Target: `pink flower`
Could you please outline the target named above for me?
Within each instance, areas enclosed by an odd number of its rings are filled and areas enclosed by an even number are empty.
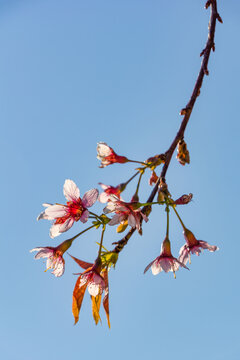
[[[175,273],[179,268],[179,266],[183,267],[189,270],[185,265],[185,264],[180,261],[174,257],[172,256],[170,242],[167,236],[166,237],[164,241],[163,240],[160,256],[159,256],[154,260],[145,268],[144,273],[146,273],[151,266],[152,274],[156,275],[162,271],[168,272],[171,271],[174,273],[174,277],[176,278]]]
[[[63,256],[64,252],[71,246],[72,242],[71,238],[70,240],[65,241],[58,246],[56,247],[37,247],[29,251],[31,252],[38,251],[36,255],[35,254],[35,259],[46,258],[47,258],[46,265],[46,271],[50,269],[53,269],[52,274],[53,274],[57,277],[59,277],[63,275],[65,268],[65,262],[62,256]]]
[[[63,192],[67,200],[67,205],[57,204],[54,205],[50,204],[42,204],[47,208],[38,216],[37,220],[44,219],[51,220],[55,220],[50,230],[50,237],[53,238],[70,229],[75,222],[80,221],[84,223],[88,220],[89,214],[88,208],[92,206],[96,202],[99,193],[97,189],[92,189],[85,193],[82,199],[80,197],[80,191],[76,184],[71,180],[67,179],[64,184]]]
[[[101,260],[98,258],[94,264],[84,262],[70,255],[85,271],[78,277],[73,293],[73,299],[72,310],[75,320],[75,324],[77,323],[79,318],[79,314],[86,289],[87,288],[92,300],[92,304],[93,316],[96,323],[97,324],[100,318],[99,313],[101,298],[104,289],[108,291],[108,282],[107,278],[101,268],[102,268]],[[104,301],[104,308],[106,312],[109,322],[108,296],[105,294]]]
[[[104,191],[99,195],[99,199],[98,199],[101,203],[105,203],[109,201],[110,199],[110,195],[114,195],[120,198],[120,192],[124,190],[125,184],[120,184],[116,187],[110,186],[111,185],[106,185],[102,183],[99,183],[99,184],[102,188]]]
[[[97,157],[101,162],[100,168],[102,168],[114,163],[124,163],[128,162],[128,159],[126,157],[117,155],[112,148],[108,146],[105,142],[99,142],[97,145]]]
[[[206,241],[198,240],[196,239],[194,235],[190,230],[186,229],[183,232],[186,242],[186,244],[181,247],[179,254],[179,261],[185,264],[186,264],[188,260],[190,264],[191,262],[191,256],[190,258],[191,253],[196,255],[199,256],[202,250],[205,249],[209,250],[211,252],[218,250],[218,247],[213,245],[209,245]]]
[[[123,223],[127,220],[128,221],[128,225],[132,227],[132,228],[136,228],[140,233],[141,229],[141,223],[142,219],[144,219],[146,223],[148,220],[147,216],[143,213],[141,211],[137,202],[132,202],[128,203],[123,201],[119,199],[115,196],[110,196],[109,202],[103,211],[107,214],[113,212],[117,213],[113,216],[113,218],[107,223],[112,226],[118,224]]]

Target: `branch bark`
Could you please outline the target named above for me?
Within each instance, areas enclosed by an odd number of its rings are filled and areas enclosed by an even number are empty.
[[[146,202],[152,202],[157,192],[160,181],[162,179],[165,183],[166,174],[172,158],[172,156],[176,148],[179,141],[184,138],[185,129],[188,123],[194,106],[197,98],[200,94],[200,90],[202,86],[203,80],[205,75],[209,75],[208,66],[209,59],[211,51],[215,51],[215,43],[214,43],[216,23],[217,20],[222,23],[222,20],[217,10],[217,0],[208,0],[206,3],[205,8],[211,7],[209,26],[208,37],[205,47],[199,56],[203,56],[203,57],[199,73],[192,93],[190,99],[185,108],[181,110],[180,114],[184,116],[179,129],[174,139],[169,148],[165,153],[166,157],[165,163],[163,167],[157,182]],[[113,252],[119,253],[124,247],[126,245],[136,229],[131,228],[131,229],[124,238],[117,242]],[[142,212],[145,213],[148,211],[149,207],[143,207]]]

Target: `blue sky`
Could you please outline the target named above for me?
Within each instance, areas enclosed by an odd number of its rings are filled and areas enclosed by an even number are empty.
[[[73,179],[78,185],[82,194],[100,182],[115,185],[128,179],[134,171],[134,165],[114,165],[100,170],[96,155],[96,143],[104,140],[120,154],[141,160],[165,151],[175,135],[181,120],[178,112],[188,102],[200,65],[199,54],[205,45],[209,12],[203,9],[204,1],[118,0],[69,0],[13,1],[0,1],[0,87],[2,196],[1,257],[1,309],[0,340],[2,357],[6,360],[39,360],[45,357],[59,360],[76,357],[101,358],[112,357],[118,360],[124,357],[144,359],[149,356],[184,359],[238,360],[240,355],[239,336],[239,232],[238,228],[239,168],[239,23],[240,4],[235,1],[219,2],[219,11],[225,24],[216,24],[216,52],[211,55],[209,66],[210,77],[206,78],[185,134],[191,158],[190,166],[181,167],[173,157],[167,176],[169,188],[174,198],[190,192],[194,194],[194,202],[179,210],[186,224],[198,238],[220,247],[219,251],[192,258],[191,271],[179,270],[175,281],[172,274],[143,275],[144,267],[159,254],[161,242],[164,238],[166,222],[164,209],[154,208],[148,224],[144,225],[142,237],[135,235],[121,254],[115,270],[110,272],[110,312],[112,328],[108,330],[104,313],[101,312],[103,324],[96,327],[92,319],[89,295],[85,295],[78,325],[74,326],[71,311],[72,293],[79,268],[66,255],[66,272],[62,278],[56,279],[50,272],[44,273],[45,265],[40,261],[35,261],[28,251],[36,246],[55,246],[85,227],[78,223],[66,234],[53,240],[48,237],[50,222],[36,222],[36,217],[42,210],[42,202],[63,202],[62,186],[66,178]],[[100,233],[93,230],[77,240],[70,250],[73,255],[87,261],[95,260]],[[172,213],[170,219],[170,236],[173,252],[176,256],[184,242],[181,227]],[[107,229],[105,246],[111,249],[111,242],[121,239],[114,229]],[[151,189],[147,184],[147,175],[141,188],[141,200],[145,201]],[[124,197],[128,200],[135,188],[131,186]],[[100,212],[102,208],[99,203],[93,210]]]

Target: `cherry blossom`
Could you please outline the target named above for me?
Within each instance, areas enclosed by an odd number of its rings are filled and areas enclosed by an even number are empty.
[[[152,273],[153,275],[157,275],[158,274],[162,271],[168,272],[170,271],[174,273],[174,278],[175,276],[176,278],[175,273],[179,268],[179,266],[183,267],[189,270],[185,265],[185,264],[180,261],[174,257],[172,256],[170,242],[168,238],[169,237],[166,237],[162,244],[161,252],[159,256],[155,259],[145,268],[144,273],[146,273],[151,266]]]
[[[107,205],[103,210],[106,214],[114,212],[116,213],[113,217],[108,223],[108,225],[112,226],[118,224],[123,223],[127,220],[128,221],[128,225],[132,227],[132,228],[136,228],[140,233],[141,229],[141,222],[143,218],[146,223],[148,220],[147,216],[143,213],[141,211],[137,202],[132,202],[128,203],[123,201],[112,195],[109,200],[108,204]]]
[[[50,237],[53,238],[68,230],[73,226],[74,222],[80,221],[84,223],[87,222],[89,215],[89,211],[86,209],[90,207],[96,202],[99,193],[97,189],[91,189],[85,193],[82,199],[80,197],[80,191],[76,184],[71,180],[67,179],[64,184],[63,191],[67,201],[67,205],[57,204],[42,204],[47,208],[38,216],[37,220],[44,219],[51,220],[55,220],[50,230]]]
[[[99,142],[97,145],[97,157],[101,162],[100,168],[103,168],[114,163],[124,163],[128,162],[128,159],[126,157],[117,155],[112,148],[108,146],[105,142]]]
[[[37,247],[29,251],[32,252],[37,251],[37,254],[35,255],[35,259],[45,258],[47,259],[46,264],[46,271],[50,269],[53,269],[52,274],[53,274],[57,277],[59,277],[63,275],[65,268],[65,262],[63,258],[63,255],[66,250],[71,246],[72,242],[71,238],[70,240],[65,241],[58,246],[56,247]]]
[[[186,244],[181,247],[179,254],[179,261],[185,264],[186,264],[188,260],[190,264],[191,262],[191,256],[190,258],[191,253],[196,255],[199,256],[202,250],[206,249],[210,251],[211,252],[218,250],[218,246],[208,244],[206,241],[198,240],[196,239],[194,235],[190,230],[186,229],[183,232],[184,237],[186,241]]]
[[[99,313],[101,298],[104,289],[105,290],[104,303],[104,308],[106,312],[108,320],[109,321],[108,296],[108,279],[105,273],[105,270],[102,270],[102,264],[100,258],[97,258],[94,264],[85,262],[74,257],[70,255],[85,271],[81,273],[77,280],[73,293],[73,303],[72,307],[73,313],[75,320],[75,324],[77,323],[79,318],[79,314],[81,307],[82,302],[86,289],[87,288],[92,300],[93,314],[94,319],[97,325],[100,318]]]
[[[109,201],[110,199],[110,195],[114,195],[120,198],[120,194],[122,190],[123,191],[125,184],[119,184],[118,186],[114,187],[110,185],[106,185],[102,183],[99,183],[99,184],[102,188],[104,191],[100,194],[98,199],[101,203],[105,203]]]

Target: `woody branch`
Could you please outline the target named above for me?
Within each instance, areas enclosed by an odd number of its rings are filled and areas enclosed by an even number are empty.
[[[200,70],[192,93],[190,99],[185,108],[181,109],[180,115],[185,115],[182,121],[179,129],[176,135],[169,148],[165,153],[166,157],[163,167],[157,182],[146,202],[148,203],[153,201],[158,189],[159,184],[161,179],[165,183],[166,174],[172,158],[172,156],[176,148],[179,141],[184,138],[184,134],[197,98],[199,96],[203,81],[205,75],[209,75],[208,66],[211,51],[215,51],[215,43],[214,43],[216,23],[217,19],[221,23],[223,22],[218,12],[217,7],[217,0],[208,0],[205,5],[206,10],[209,6],[211,8],[210,15],[208,35],[206,45],[200,55],[200,56],[204,57],[202,59]],[[116,245],[112,252],[120,253],[124,247],[126,245],[133,234],[137,228],[131,228],[131,230],[119,241],[115,243]],[[148,206],[144,206],[141,211],[145,214],[150,210]]]

